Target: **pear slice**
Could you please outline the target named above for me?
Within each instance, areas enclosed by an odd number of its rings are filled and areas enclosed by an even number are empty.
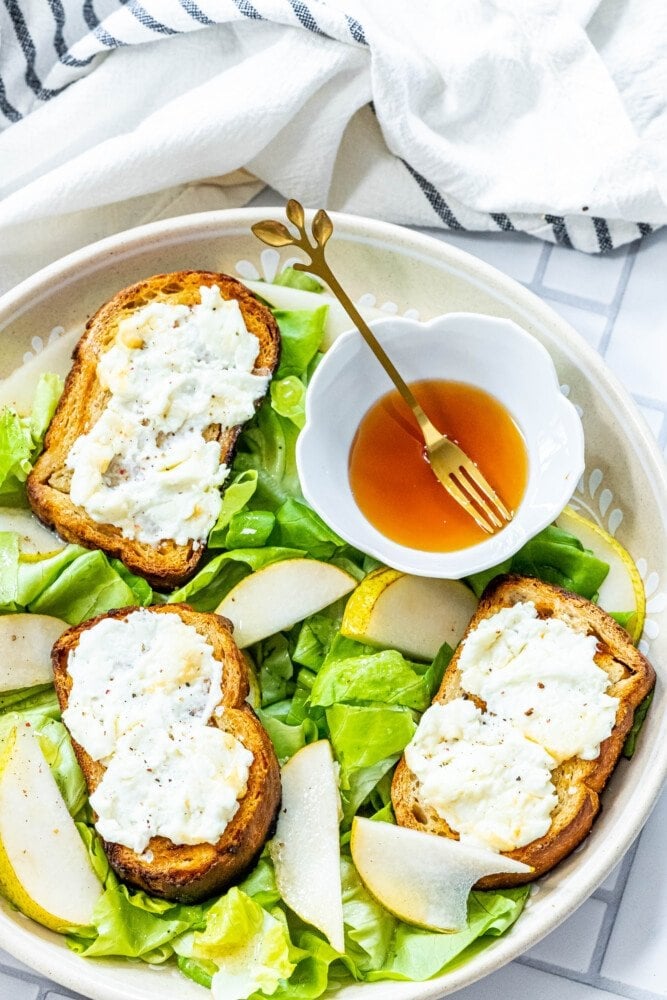
[[[328,349],[340,334],[353,328],[353,324],[348,315],[335,297],[327,292],[318,293],[264,282],[243,279],[243,283],[254,293],[258,295],[275,308],[279,309],[312,311],[324,305],[329,306],[325,325],[323,342],[320,346],[321,351]],[[362,305],[358,308],[362,316],[368,321],[380,318],[387,318],[387,313],[376,308]]]
[[[445,640],[453,647],[458,644],[477,606],[477,599],[471,590],[460,581],[443,579],[433,579],[408,575],[392,569],[381,568],[368,575],[356,589],[348,601],[340,629],[345,636],[368,644],[397,649],[405,655],[431,661]]]
[[[284,901],[301,919],[319,929],[338,952],[344,952],[344,937],[340,862],[339,819],[340,803],[336,767],[329,742],[322,740],[303,747],[284,766],[281,773],[282,800],[275,836],[268,847],[274,863],[277,885]]]
[[[38,740],[30,729],[22,728],[12,731],[0,760],[0,891],[24,914],[54,931],[61,932],[91,924],[94,908],[103,890],[91,867],[87,852],[39,746]]]
[[[386,823],[354,817],[351,834],[351,855],[357,871],[370,893],[389,911],[404,921],[427,929],[445,932],[457,932],[467,927],[467,899],[472,886],[483,876],[498,873],[530,873],[530,866],[485,849],[472,846],[440,836]]]
[[[0,409],[7,406],[15,410],[20,415],[25,415],[30,412],[39,378],[43,373],[53,373],[64,377],[72,366],[72,352],[83,330],[74,329],[46,345],[42,351],[22,365],[0,383]]]
[[[357,582],[350,574],[335,566],[317,560],[298,558],[273,563],[242,579],[225,597],[215,611],[231,621],[234,627],[234,639],[241,649],[268,636],[287,628],[330,605],[353,589]]]
[[[56,534],[45,527],[29,511],[18,508],[0,508],[0,532],[16,532],[19,536],[19,548],[22,553],[35,554],[41,554],[53,552],[62,549],[65,544]]]
[[[608,575],[600,587],[598,602],[603,609],[609,612],[635,612],[627,627],[633,642],[637,642],[642,634],[646,610],[646,598],[642,579],[632,558],[625,548],[606,531],[568,506],[563,511],[556,520],[557,526],[577,537],[585,547],[593,551],[598,558],[608,563],[610,567]]]
[[[54,682],[51,664],[51,647],[68,627],[67,623],[57,618],[45,615],[21,613],[0,616],[0,693]]]

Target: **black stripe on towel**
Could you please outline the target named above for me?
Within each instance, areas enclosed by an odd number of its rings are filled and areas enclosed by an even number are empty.
[[[22,116],[20,112],[8,101],[2,78],[0,76],[0,111],[10,122],[14,123],[21,120]]]
[[[646,236],[653,232],[653,228],[650,224],[646,223],[637,223],[638,228],[642,236]]]
[[[67,45],[64,38],[63,31],[65,23],[65,12],[61,0],[47,0],[55,21],[54,46],[59,57],[61,58],[67,53]]]
[[[85,0],[83,7],[83,15],[87,25],[98,41],[103,45],[111,49],[123,46],[126,44],[113,36],[103,28],[94,10],[93,4],[93,0]],[[77,61],[70,61],[71,57],[62,59],[68,65],[87,65],[94,57],[93,55],[86,60]]]
[[[368,43],[362,26],[356,19],[349,15],[345,15],[349,30],[354,40],[364,45],[368,45]]]
[[[192,0],[179,0],[181,7],[190,15],[192,19],[204,25],[212,25],[217,23],[206,15]]]
[[[504,231],[516,231],[515,228],[508,215],[501,213],[490,213],[491,217],[500,229]]]
[[[12,22],[16,36],[24,55],[26,62],[26,68],[24,76],[26,82],[34,94],[41,100],[47,100],[57,95],[66,88],[62,87],[54,90],[43,87],[35,68],[37,54],[35,46],[23,14],[17,0],[4,0],[5,6]]]
[[[613,249],[613,244],[607,223],[603,218],[597,217],[591,217],[596,233],[599,248],[602,253],[607,252]]]
[[[551,225],[556,243],[568,248],[572,248],[572,244],[568,233],[566,224],[563,217],[548,214],[544,216],[546,222]]]
[[[449,228],[455,230],[463,230],[464,228],[453,213],[444,199],[433,185],[420,174],[408,163],[404,160],[402,160],[406,168],[415,180],[428,200],[431,206],[441,220]]]
[[[157,20],[136,0],[132,0],[127,5],[127,9],[135,18],[142,25],[158,34],[171,36],[180,32],[168,26]]]
[[[248,0],[232,0],[241,14],[247,18],[252,19],[264,20],[264,18]]]
[[[299,0],[289,0],[290,5],[295,14],[302,26],[313,32],[321,35],[325,34],[319,27],[312,13],[306,4]]]

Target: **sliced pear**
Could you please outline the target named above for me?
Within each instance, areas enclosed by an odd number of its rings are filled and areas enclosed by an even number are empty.
[[[0,532],[15,532],[19,534],[19,547],[21,552],[32,554],[43,554],[62,549],[65,544],[56,534],[45,527],[29,511],[17,508],[0,508]]]
[[[72,365],[71,355],[75,345],[82,332],[80,328],[68,332],[45,346],[41,352],[17,369],[5,379],[0,382],[0,409],[9,406],[22,416],[30,412],[39,378],[43,374],[49,372],[65,377]]]
[[[345,311],[337,300],[327,292],[317,293],[291,287],[244,279],[244,284],[254,293],[260,296],[276,309],[301,310],[312,311],[324,305],[329,306],[324,333],[324,339],[321,349],[326,351],[340,334],[353,328],[353,324]],[[358,310],[367,321],[388,317],[386,313],[374,307],[360,306]]]
[[[344,952],[344,936],[340,863],[339,822],[340,803],[336,767],[329,742],[322,740],[303,747],[282,768],[282,801],[275,836],[268,848],[274,863],[277,885],[286,904],[303,920],[320,930],[338,952]]]
[[[371,894],[389,911],[404,921],[427,929],[445,932],[459,931],[467,927],[467,899],[472,886],[483,876],[499,873],[528,873],[533,870],[527,865],[493,852],[439,836],[386,823],[354,817],[351,834],[351,855],[360,877]]]
[[[443,642],[448,642],[453,648],[458,644],[477,606],[477,599],[471,590],[460,581],[409,576],[393,569],[381,568],[370,574],[362,581],[348,600],[340,629],[345,636],[368,644],[397,649],[405,655],[427,660],[433,659]]]
[[[45,615],[21,613],[0,616],[0,692],[9,691],[54,682],[51,664],[51,649],[55,641],[68,627],[67,623],[57,618]]]
[[[603,609],[609,612],[635,612],[627,627],[633,642],[637,642],[642,635],[646,609],[646,598],[642,579],[632,557],[620,543],[603,529],[568,506],[559,516],[556,521],[557,526],[579,538],[585,548],[592,550],[597,557],[610,565],[609,573],[600,588],[598,602]]]
[[[32,730],[21,728],[12,732],[0,761],[0,891],[27,916],[57,932],[91,924],[94,909],[103,889],[92,870],[86,850]]]
[[[316,560],[298,558],[282,561],[263,567],[239,582],[225,597],[216,610],[234,624],[234,640],[241,649],[291,626],[330,605],[353,589],[357,582],[351,575],[335,566]]]

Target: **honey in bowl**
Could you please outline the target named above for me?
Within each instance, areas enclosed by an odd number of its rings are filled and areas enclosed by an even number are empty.
[[[350,485],[357,504],[369,522],[386,537],[407,547],[428,551],[453,551],[469,547],[489,537],[448,493],[436,478],[425,455],[424,442],[414,415],[396,390],[392,390],[373,404],[363,417],[352,444],[349,462]],[[510,413],[497,399],[482,389],[465,383],[441,380],[426,380],[410,384],[413,393],[434,425],[459,445],[476,464],[510,510],[516,511],[525,491],[528,473],[527,449],[522,435]]]

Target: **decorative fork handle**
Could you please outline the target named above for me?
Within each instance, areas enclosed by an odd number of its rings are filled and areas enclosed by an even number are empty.
[[[433,425],[410,389],[348,295],[338,281],[325,258],[325,246],[333,231],[333,225],[327,213],[322,209],[317,212],[312,222],[312,232],[315,242],[311,243],[306,232],[304,209],[298,201],[290,198],[286,207],[287,219],[299,230],[299,237],[294,236],[282,222],[269,220],[254,224],[251,229],[259,239],[273,247],[292,245],[299,247],[310,257],[310,263],[294,263],[294,269],[314,274],[324,281],[338,300],[405,401],[415,415],[427,445],[443,437]]]

